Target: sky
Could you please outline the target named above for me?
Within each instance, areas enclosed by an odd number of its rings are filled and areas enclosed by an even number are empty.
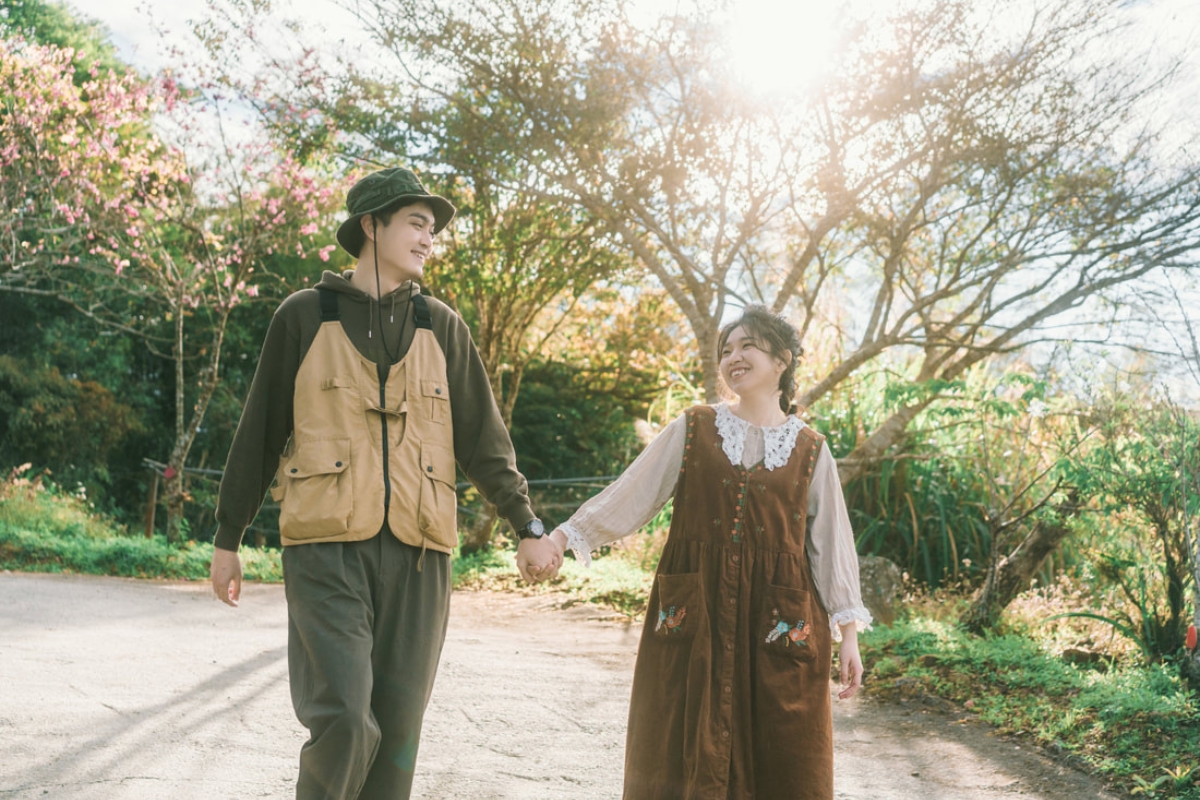
[[[780,75],[782,79],[817,68],[829,39],[821,33],[832,22],[841,3],[830,0],[731,0],[730,32],[737,58],[744,70],[758,76]],[[205,14],[208,3],[182,3],[178,0],[67,0],[68,4],[105,24],[112,33],[112,40],[125,59],[149,71],[165,65],[158,28],[166,26],[168,41],[183,42],[188,40],[188,20]],[[1200,2],[1194,0],[1134,0],[1129,4],[1144,31],[1156,35],[1166,51],[1193,52],[1192,65],[1196,85],[1200,83]],[[281,13],[319,24],[330,41],[341,39],[353,41],[360,33],[360,27],[331,0],[271,0]],[[687,0],[633,0],[633,13],[646,18],[689,5]],[[866,10],[891,5],[894,0],[854,0],[856,5]],[[180,6],[191,9],[181,17]],[[981,5],[990,6],[990,0],[980,0]]]

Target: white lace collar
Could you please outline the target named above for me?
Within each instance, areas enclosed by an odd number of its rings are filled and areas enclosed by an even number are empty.
[[[789,459],[799,433],[805,426],[804,422],[794,416],[789,416],[783,424],[773,427],[759,427],[763,434],[764,442],[764,457],[763,464],[769,471],[784,466]],[[715,406],[717,431],[722,441],[722,449],[732,465],[741,467],[747,433],[752,426],[749,422],[735,415],[729,408],[727,404],[722,402]]]

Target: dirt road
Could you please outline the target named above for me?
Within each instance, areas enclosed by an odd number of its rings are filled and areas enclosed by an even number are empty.
[[[306,737],[291,713],[286,666],[286,611],[281,586],[247,585],[240,609],[225,608],[198,584],[0,573],[0,799],[128,800],[223,800],[291,797],[297,751]],[[451,627],[426,722],[414,795],[421,798],[596,799],[619,797],[626,709],[637,631],[584,608],[555,609],[547,599],[460,592],[454,596]],[[1053,800],[1113,799],[1099,784],[984,730],[922,707],[835,700],[836,797],[858,800],[967,800],[1015,796]]]

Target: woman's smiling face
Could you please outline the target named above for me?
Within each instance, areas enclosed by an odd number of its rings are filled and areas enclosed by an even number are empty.
[[[786,364],[771,354],[767,344],[748,332],[742,325],[730,331],[720,354],[720,373],[727,386],[740,397],[760,394],[768,396],[779,392],[780,377],[786,368]]]

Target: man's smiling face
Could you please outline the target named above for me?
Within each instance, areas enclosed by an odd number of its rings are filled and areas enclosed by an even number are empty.
[[[399,282],[421,280],[425,261],[432,253],[435,220],[433,208],[424,201],[403,206],[393,214],[386,225],[365,219],[365,225],[374,225],[374,237],[380,272],[394,276]],[[368,228],[368,238],[372,234]]]

